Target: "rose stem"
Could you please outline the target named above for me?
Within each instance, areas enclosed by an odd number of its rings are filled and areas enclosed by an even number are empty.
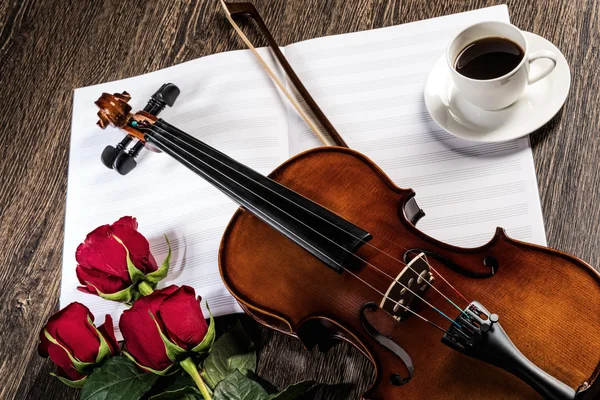
[[[185,371],[190,375],[196,384],[205,400],[211,400],[211,397],[206,386],[199,373],[195,364],[192,359],[188,357],[188,358],[180,362],[180,364]]]
[[[139,292],[144,296],[146,296],[150,294],[154,291],[150,285],[147,282],[143,281],[138,285]]]

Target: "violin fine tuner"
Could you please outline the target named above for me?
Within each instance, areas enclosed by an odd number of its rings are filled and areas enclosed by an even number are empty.
[[[144,147],[145,141],[138,131],[138,121],[131,112],[131,107],[128,103],[131,97],[127,92],[111,94],[105,93],[94,103],[100,108],[97,114],[99,118],[97,125],[104,129],[110,125],[126,130],[129,134],[115,146],[107,146],[102,153],[101,158],[102,163],[107,167],[115,170],[122,175],[126,175],[136,167],[137,163],[135,159]],[[171,83],[162,85],[151,97],[144,109],[137,114],[147,118],[156,117],[167,106],[172,107],[180,93],[179,87]],[[136,137],[138,140],[128,152],[127,147]]]
[[[542,370],[523,355],[510,339],[500,324],[498,315],[491,313],[479,302],[473,300],[456,319],[442,338],[442,343],[459,352],[503,369],[518,377],[532,387],[546,399],[553,400],[571,400],[576,398],[575,390]]]

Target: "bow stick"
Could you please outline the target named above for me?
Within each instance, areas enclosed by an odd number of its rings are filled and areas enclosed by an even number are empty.
[[[345,142],[318,106],[289,64],[255,8],[251,3],[227,3],[223,0],[219,0],[221,5],[229,22],[245,44],[249,48],[270,77],[294,107],[302,118],[319,139],[324,146],[333,145],[348,147]],[[232,17],[239,14],[250,16],[257,24],[260,30],[266,38],[277,59],[298,92],[329,136],[324,135],[314,122],[304,110],[269,66],[237,24]]]

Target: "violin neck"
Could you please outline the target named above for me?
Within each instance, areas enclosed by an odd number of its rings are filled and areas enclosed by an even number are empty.
[[[308,251],[338,273],[349,267],[349,258],[360,245],[371,238],[369,233],[323,207],[233,159],[159,118],[145,134],[147,142],[168,154],[220,190],[242,207]]]

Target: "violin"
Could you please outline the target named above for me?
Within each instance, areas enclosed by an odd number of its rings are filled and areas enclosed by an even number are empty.
[[[507,399],[596,400],[600,398],[600,274],[585,262],[564,252],[512,239],[499,227],[488,244],[474,248],[457,247],[429,237],[415,226],[424,213],[415,202],[415,191],[397,187],[378,166],[362,154],[337,142],[338,146],[318,147],[291,158],[266,177],[158,117],[165,106],[173,106],[180,91],[174,84],[165,84],[153,95],[144,109],[132,114],[128,93],[104,94],[97,100],[101,128],[111,125],[124,130],[128,134],[118,146],[108,146],[102,154],[102,163],[124,175],[136,167],[135,155],[144,147],[168,154],[239,204],[222,238],[218,260],[223,282],[245,311],[263,325],[301,339],[308,348],[329,346],[332,339],[347,341],[363,353],[375,366],[371,386],[362,398],[370,400],[412,399]],[[324,127],[329,122],[309,95],[298,80],[293,83]],[[233,11],[258,16],[244,3],[236,3]],[[329,137],[335,139],[334,129],[329,123]],[[129,152],[126,148],[132,140],[138,141]]]

